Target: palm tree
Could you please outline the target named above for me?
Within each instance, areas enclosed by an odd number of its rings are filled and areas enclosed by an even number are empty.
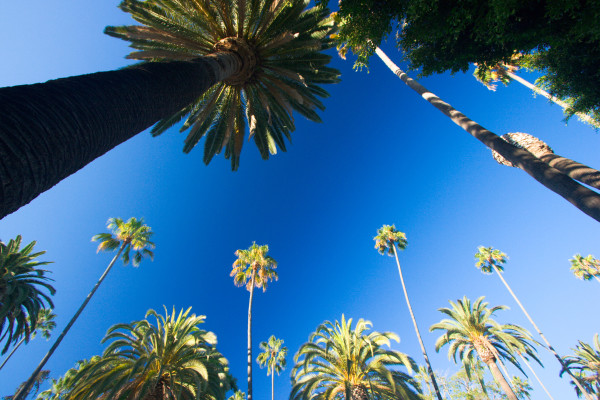
[[[90,364],[98,362],[100,360],[100,356],[94,356],[89,360],[81,360],[77,362],[75,367],[68,370],[63,376],[58,379],[51,379],[51,383],[50,388],[40,393],[39,394],[36,400],[66,400],[70,394],[71,390],[75,387],[77,375],[82,368],[86,367]]]
[[[80,369],[74,378],[75,384],[66,398],[83,399],[101,398],[140,399],[146,400],[157,399],[172,399],[189,400],[196,399],[225,400],[225,395],[232,387],[233,380],[228,371],[228,361],[215,349],[216,337],[212,332],[202,330],[197,326],[205,321],[205,316],[190,314],[191,307],[176,314],[175,308],[171,314],[165,309],[165,315],[159,315],[153,309],[147,312],[144,320],[111,326],[101,343],[109,343],[100,359]],[[148,317],[153,317],[156,321],[152,324]]]
[[[246,400],[246,394],[243,392],[239,390],[237,390],[234,394],[229,397],[228,400]]]
[[[20,249],[22,238],[20,234],[14,239],[9,240],[8,245],[0,240],[0,341],[6,339],[6,343],[0,354],[5,354],[10,346],[22,338],[29,342],[32,332],[36,331],[36,326],[41,310],[54,307],[50,296],[55,294],[55,289],[47,282],[54,280],[44,275],[49,271],[37,268],[51,263],[35,260],[46,252],[44,251],[32,253],[36,240]]]
[[[490,274],[495,272],[532,325],[543,340],[549,351],[553,354],[560,364],[562,368],[569,373],[580,390],[585,394],[585,390],[579,381],[569,370],[565,364],[562,357],[555,350],[540,329],[535,323],[523,305],[517,297],[504,278],[502,274],[504,268],[503,266],[508,258],[506,254],[497,249],[490,247],[479,246],[478,251],[475,255],[476,261],[476,267],[486,274]],[[589,396],[587,400],[592,400]]]
[[[246,250],[239,249],[234,253],[238,258],[233,264],[233,268],[230,274],[234,279],[234,284],[238,287],[245,286],[250,293],[248,310],[247,349],[247,356],[248,390],[247,395],[248,400],[252,400],[252,337],[251,333],[252,321],[252,312],[253,292],[255,287],[261,287],[265,293],[269,281],[279,279],[276,271],[277,263],[273,258],[267,255],[269,249],[267,245],[259,246],[255,242]]]
[[[143,25],[107,27],[104,33],[129,41],[135,50],[127,58],[148,62],[118,70],[55,80],[40,84],[19,86],[0,89],[0,140],[3,144],[0,169],[0,218],[14,211],[106,152],[159,121],[152,132],[157,135],[189,114],[183,129],[191,127],[183,150],[188,152],[206,135],[204,161],[209,162],[214,155],[222,151],[231,160],[233,169],[237,168],[247,125],[264,160],[278,148],[285,151],[284,139],[294,130],[293,109],[310,120],[321,121],[314,109],[325,109],[320,99],[329,96],[320,84],[338,82],[339,71],[326,66],[332,58],[322,52],[334,46],[329,34],[335,29],[326,7],[316,7],[306,10],[309,0],[225,0],[216,2],[207,0],[123,0],[119,7]]]
[[[324,321],[310,337],[309,341],[301,346],[294,358],[296,364],[292,371],[292,389],[290,400],[326,399],[331,400],[365,400],[375,398],[383,400],[401,399],[412,400],[420,399],[420,391],[418,383],[407,374],[394,368],[404,366],[411,374],[417,367],[413,359],[403,353],[383,347],[390,347],[390,340],[399,341],[398,335],[388,332],[380,333],[374,331],[367,333],[372,326],[371,322],[361,319],[357,322],[356,327],[352,328],[352,319],[345,320],[343,314],[340,322]]]
[[[39,390],[41,385],[49,378],[50,370],[41,370],[35,378],[34,382],[32,386],[28,391],[27,396],[32,395],[30,396],[35,396]],[[8,396],[3,396],[1,400],[14,400],[16,395],[10,395]],[[25,384],[25,381],[18,386],[17,391],[20,391]]]
[[[50,340],[51,332],[55,329],[56,325],[54,320],[56,316],[51,309],[41,309],[38,314],[38,318],[35,324],[28,322],[30,326],[35,325],[35,330],[30,334],[30,339],[34,339],[37,333],[40,333],[46,340]],[[22,337],[21,339],[5,359],[0,366],[0,371],[17,349],[26,341],[26,337]]]
[[[126,222],[119,218],[110,218],[107,223],[107,227],[112,230],[112,233],[101,233],[92,237],[92,241],[100,241],[97,251],[113,251],[118,249],[117,253],[113,258],[104,272],[96,283],[79,308],[40,363],[23,389],[26,391],[36,375],[40,371],[62,341],[63,339],[84,309],[119,257],[121,257],[124,265],[127,265],[131,259],[133,267],[138,267],[144,256],[149,256],[152,260],[154,255],[151,250],[155,247],[154,243],[149,240],[153,234],[150,227],[144,224],[143,218],[137,219],[133,217]],[[23,392],[18,392],[16,396],[15,400],[23,400],[19,395]],[[130,254],[133,250],[133,257],[131,258]]]
[[[498,367],[498,361],[505,360],[511,363],[523,372],[515,355],[516,350],[527,355],[538,362],[529,332],[523,328],[512,324],[499,324],[491,318],[496,311],[506,309],[506,306],[496,306],[490,309],[482,296],[472,303],[466,296],[454,303],[450,300],[451,308],[442,308],[438,310],[451,317],[431,326],[430,331],[441,330],[446,332],[436,340],[436,351],[440,350],[444,345],[449,344],[448,356],[457,362],[457,357],[461,360],[466,371],[470,374],[470,368],[477,361],[477,357],[487,365],[496,381],[510,400],[517,400],[517,397]]]
[[[377,236],[374,237],[375,243],[375,247],[381,255],[387,254],[395,257],[402,286],[405,298],[413,324],[427,367],[428,372],[438,400],[443,400],[439,388],[425,348],[418,327],[407,292],[402,272],[397,253],[397,247],[404,251],[407,244],[406,235],[402,232],[396,230],[395,225],[383,225],[377,232]]]
[[[590,254],[586,257],[582,257],[580,254],[576,254],[570,261],[571,265],[571,269],[576,277],[583,280],[589,280],[593,277],[600,283],[600,260],[597,259]]]
[[[376,53],[388,67],[395,74],[406,84],[459,126],[492,150],[496,151],[507,160],[527,173],[540,183],[564,198],[587,215],[600,222],[600,195],[573,180],[563,173],[543,162],[527,151],[509,143],[470,119],[411,78],[387,57],[385,53],[377,47]]]
[[[598,334],[594,334],[594,347],[579,340],[578,346],[574,349],[575,355],[566,357],[565,362],[567,366],[561,373],[570,372],[570,369],[574,369],[579,377],[579,379],[572,382],[576,383],[580,379],[588,389],[582,393],[578,384],[576,389],[579,396],[588,392],[600,397],[600,339]]]
[[[267,342],[260,342],[259,348],[264,351],[258,355],[257,360],[262,369],[266,364],[267,368],[267,376],[271,375],[272,395],[272,400],[274,400],[274,375],[275,371],[279,376],[286,366],[287,347],[283,345],[284,341],[281,339],[276,339],[274,335],[272,335]]]

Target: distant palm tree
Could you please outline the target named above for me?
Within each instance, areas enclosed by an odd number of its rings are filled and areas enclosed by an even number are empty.
[[[165,309],[165,315],[159,315],[153,309],[147,312],[144,320],[111,326],[101,343],[109,343],[100,359],[80,369],[74,378],[75,386],[71,389],[68,398],[79,399],[168,399],[191,400],[196,399],[225,400],[226,394],[232,387],[233,381],[228,372],[228,361],[215,349],[216,337],[212,332],[201,330],[198,326],[205,321],[205,316],[190,314],[191,307],[176,314],[175,308],[171,314]],[[153,317],[155,322],[149,321],[149,317]]]
[[[600,338],[597,332],[594,336],[594,347],[579,340],[578,346],[574,349],[575,355],[566,357],[565,362],[567,366],[561,373],[561,374],[572,369],[576,371],[579,378],[587,388],[587,392],[591,393],[600,398]],[[582,393],[578,385],[576,389],[579,397]]]
[[[384,348],[384,345],[390,347],[390,340],[400,341],[398,336],[392,333],[367,332],[372,326],[371,322],[360,319],[353,329],[351,318],[346,321],[342,314],[341,324],[338,320],[334,323],[327,321],[320,325],[315,332],[311,334],[309,341],[301,346],[294,358],[296,363],[292,371],[292,389],[290,400],[324,399],[331,400],[366,400],[370,399],[391,400],[417,400],[421,398],[418,383],[407,374],[396,369],[401,366],[406,367],[411,374],[417,367],[413,359],[404,353]]]
[[[442,397],[421,336],[418,327],[411,305],[408,295],[403,276],[397,253],[397,247],[404,251],[407,244],[406,235],[402,232],[396,230],[395,225],[383,225],[377,232],[377,236],[374,237],[375,243],[375,247],[381,255],[387,254],[395,257],[404,295],[413,324],[416,333],[432,384],[438,400],[442,400]]]
[[[0,354],[5,354],[10,346],[22,338],[26,341],[30,341],[30,335],[36,330],[36,326],[41,310],[54,307],[50,296],[55,294],[55,289],[47,282],[54,280],[44,275],[49,271],[37,268],[52,263],[35,260],[47,252],[43,251],[32,254],[36,241],[31,242],[21,249],[22,236],[18,235],[15,239],[10,239],[7,245],[0,240],[0,341],[6,339],[6,343]]]
[[[581,391],[585,394],[585,390],[579,381],[568,369],[561,357],[552,346],[539,327],[535,323],[523,305],[512,290],[503,276],[502,272],[504,269],[503,265],[506,263],[507,255],[499,250],[491,247],[486,247],[480,246],[477,253],[475,255],[476,261],[476,267],[486,274],[491,274],[494,270],[497,275],[505,286],[513,298],[517,303],[529,321],[543,340],[549,351],[553,354],[560,364],[563,369],[567,371]]]
[[[238,258],[233,264],[233,268],[230,274],[234,279],[234,284],[239,287],[244,286],[250,293],[249,304],[248,308],[247,351],[248,393],[247,391],[248,400],[252,400],[252,336],[251,332],[252,322],[252,312],[253,292],[255,287],[261,287],[265,293],[269,281],[279,279],[276,271],[277,263],[273,258],[267,255],[269,249],[267,245],[258,246],[255,242],[247,250],[239,249],[234,253]]]
[[[243,392],[238,390],[232,395],[227,399],[229,400],[246,400],[246,394]]]
[[[271,375],[272,395],[272,400],[274,400],[274,377],[275,371],[279,376],[286,366],[287,347],[283,345],[284,341],[281,339],[276,339],[274,335],[272,335],[267,342],[260,342],[259,348],[264,351],[258,355],[257,360],[262,369],[266,364],[267,368],[267,376]]]
[[[27,390],[33,379],[42,368],[54,352],[93,296],[119,257],[120,257],[125,265],[129,263],[130,259],[130,254],[133,250],[132,266],[137,267],[145,255],[153,259],[154,253],[150,250],[155,247],[154,243],[149,240],[153,234],[150,227],[144,224],[143,218],[137,219],[133,217],[126,222],[119,218],[110,218],[107,223],[107,227],[112,230],[112,233],[104,233],[98,234],[92,237],[92,241],[100,241],[97,251],[113,251],[118,249],[118,251],[111,261],[108,266],[86,298],[40,363],[23,389]],[[17,392],[15,400],[24,400],[24,397],[20,397],[21,392]]]
[[[586,257],[583,257],[579,254],[577,254],[570,260],[571,264],[571,269],[576,277],[583,280],[589,280],[593,277],[600,283],[600,260],[597,259],[590,254]]]
[[[83,368],[100,360],[100,356],[94,356],[89,360],[81,360],[77,362],[75,367],[68,370],[63,376],[58,379],[52,379],[51,382],[50,388],[40,393],[36,399],[37,400],[67,400],[71,390],[75,387],[77,373]]]
[[[153,131],[156,135],[189,115],[182,129],[190,128],[183,150],[188,152],[206,135],[204,161],[209,162],[215,154],[222,152],[231,160],[233,169],[237,169],[248,124],[248,139],[253,138],[263,159],[274,153],[278,147],[285,152],[285,141],[295,129],[293,110],[312,121],[321,121],[316,111],[325,109],[321,99],[330,96],[320,85],[338,82],[339,70],[327,67],[331,56],[323,52],[334,46],[330,34],[336,29],[326,7],[307,8],[309,0],[222,0],[218,1],[176,0],[123,0],[119,7],[142,25],[107,27],[104,33],[130,42],[135,51],[126,57],[147,62],[117,70],[55,80],[39,84],[0,88],[0,141],[5,149],[0,166],[0,218],[26,204],[38,195],[108,151],[158,122]]]
[[[519,363],[515,356],[515,350],[527,355],[538,362],[529,332],[523,328],[512,324],[499,324],[491,318],[496,311],[506,309],[506,306],[496,306],[490,309],[487,303],[483,302],[484,297],[480,297],[472,304],[466,296],[454,303],[450,300],[451,308],[442,308],[438,310],[451,317],[431,326],[430,331],[441,330],[446,332],[436,340],[436,351],[440,350],[444,345],[449,345],[448,356],[457,362],[457,356],[462,362],[466,372],[470,373],[471,366],[475,364],[478,357],[487,365],[495,380],[510,400],[518,400],[514,392],[498,367],[498,361],[505,360],[511,363],[522,371]]]
[[[36,334],[39,333],[47,340],[49,340],[51,335],[52,330],[55,330],[56,324],[54,320],[56,316],[51,309],[41,309],[38,314],[38,318],[36,324],[28,324],[37,326],[30,336],[30,340],[35,338]],[[5,359],[0,366],[0,371],[17,349],[26,341],[26,337],[22,337],[22,338]]]

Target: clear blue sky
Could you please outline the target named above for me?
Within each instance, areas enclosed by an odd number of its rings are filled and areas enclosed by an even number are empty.
[[[100,341],[111,324],[142,319],[147,309],[192,307],[195,313],[208,316],[204,328],[215,332],[241,388],[245,390],[247,291],[235,287],[229,274],[236,249],[248,247],[253,242],[270,245],[270,253],[279,263],[279,281],[255,296],[253,333],[256,356],[258,344],[273,334],[285,340],[290,352],[288,369],[276,381],[276,398],[288,398],[293,354],[320,322],[347,317],[371,319],[376,330],[398,332],[402,342],[394,347],[423,362],[403,298],[393,258],[378,255],[372,239],[381,224],[394,224],[408,235],[409,246],[400,256],[414,310],[435,369],[452,374],[458,368],[432,347],[439,333],[428,333],[429,326],[443,318],[437,309],[464,295],[475,298],[484,294],[492,305],[507,304],[512,310],[498,313],[498,319],[531,328],[496,276],[484,276],[475,268],[473,256],[479,245],[497,247],[511,256],[505,276],[559,353],[568,354],[580,339],[589,343],[599,330],[596,310],[600,295],[599,283],[578,281],[570,272],[568,259],[576,253],[600,255],[598,243],[600,225],[519,170],[498,165],[487,149],[406,87],[375,57],[368,72],[353,72],[352,63],[335,57],[332,64],[342,71],[342,83],[327,87],[331,94],[320,125],[296,115],[297,129],[287,153],[280,153],[264,162],[252,142],[245,145],[239,172],[230,172],[229,162],[217,156],[207,168],[202,162],[202,148],[182,154],[184,136],[173,130],[156,139],[144,131],[75,174],[0,222],[0,236],[4,241],[22,233],[25,242],[38,241],[36,249],[46,250],[57,292],[55,299],[59,333],[110,261],[111,254],[97,254],[90,237],[104,231],[108,217],[143,217],[155,232],[156,261],[144,261],[139,268],[116,266],[48,364],[52,377],[59,377],[78,360],[102,353]],[[41,82],[49,79],[118,68],[126,65],[127,44],[102,33],[104,26],[130,23],[129,17],[117,8],[118,0],[5,2],[0,8],[0,86]],[[527,132],[543,139],[560,154],[598,168],[599,134],[575,120],[565,126],[560,108],[516,85],[490,92],[469,74],[433,76],[420,82],[470,117],[496,133]],[[30,373],[51,345],[39,337],[20,350],[0,373],[0,395],[9,395]],[[545,367],[539,374],[557,399],[576,398],[566,379],[559,380],[556,360],[539,348]],[[254,373],[254,398],[261,400],[270,396],[270,379],[256,366]],[[532,377],[533,399],[547,398]],[[384,48],[395,61],[401,56],[390,44]]]

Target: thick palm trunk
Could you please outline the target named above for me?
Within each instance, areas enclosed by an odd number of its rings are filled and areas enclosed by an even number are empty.
[[[15,352],[22,344],[25,340],[25,337],[23,337],[8,355],[5,359],[0,366],[0,371]]]
[[[462,128],[489,148],[496,151],[505,158],[523,170],[539,182],[565,199],[591,217],[600,223],[600,195],[578,183],[559,171],[538,159],[529,152],[508,143],[495,134],[468,118],[411,78],[394,64],[378,47],[375,52],[393,72],[406,84]]]
[[[513,298],[517,303],[529,321],[543,340],[546,345],[548,349],[555,357],[558,361],[562,367],[571,377],[576,386],[581,390],[587,400],[593,400],[589,393],[585,390],[583,386],[575,376],[571,372],[562,359],[555,350],[540,329],[535,323],[522,304],[510,287],[496,266],[492,263],[493,268]]]
[[[248,389],[247,396],[247,400],[252,400],[252,336],[251,332],[252,322],[252,308],[253,294],[255,278],[255,270],[253,269],[251,281],[250,297],[249,301],[248,314],[247,342],[247,378],[247,385]]]
[[[600,171],[570,159],[558,155],[553,153],[551,153],[539,157],[539,159],[573,179],[600,190]]]
[[[119,257],[126,245],[125,241],[120,247],[118,252],[111,261],[106,269],[86,298],[75,314],[53,344],[36,369],[20,391],[16,393],[13,400],[25,400],[26,395],[29,391],[35,380],[35,379],[48,360],[53,354],[63,339],[77,319],[91,299],[94,294],[109,272]]]
[[[425,348],[421,337],[415,317],[410,303],[402,273],[397,253],[396,245],[394,243],[393,248],[395,257],[402,286],[405,298],[409,311],[415,330],[422,352],[425,361],[427,366],[428,372],[438,400],[443,400],[432,368]]]
[[[195,100],[211,86],[237,72],[241,67],[241,58],[233,53],[218,53],[187,62],[145,63],[123,69],[48,81],[44,83],[0,88],[0,218],[10,214],[62,180],[113,148],[162,119],[174,113]]]
[[[492,375],[494,379],[500,386],[502,390],[506,395],[509,400],[518,400],[514,392],[508,383],[498,367],[494,360],[491,360],[485,363],[489,368]]]

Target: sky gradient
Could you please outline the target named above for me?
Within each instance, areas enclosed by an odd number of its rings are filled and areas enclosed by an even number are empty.
[[[143,217],[155,233],[155,261],[144,260],[138,269],[117,264],[47,365],[55,379],[80,360],[102,352],[101,338],[112,324],[142,319],[147,309],[188,308],[207,317],[203,328],[217,333],[219,350],[228,358],[234,376],[245,391],[247,290],[235,287],[229,274],[236,249],[249,247],[254,242],[270,245],[270,255],[278,261],[279,280],[254,296],[253,321],[254,359],[258,353],[258,344],[274,333],[289,348],[288,369],[275,380],[276,399],[289,397],[292,356],[321,322],[346,317],[369,319],[377,331],[394,331],[402,340],[393,347],[423,362],[404,300],[393,258],[378,255],[372,240],[380,226],[391,223],[408,235],[408,248],[399,254],[413,306],[434,370],[450,375],[458,369],[443,350],[437,355],[432,347],[440,332],[428,333],[429,327],[443,318],[437,309],[465,295],[473,299],[484,295],[491,305],[506,304],[511,310],[497,313],[498,320],[532,329],[497,277],[484,275],[475,268],[474,255],[479,245],[496,247],[509,255],[505,277],[559,354],[569,354],[579,339],[589,343],[600,328],[594,311],[600,299],[599,282],[581,282],[570,273],[568,260],[576,253],[600,255],[598,243],[599,224],[519,170],[496,164],[490,151],[404,85],[375,57],[368,71],[352,71],[352,62],[333,57],[332,65],[342,71],[342,83],[325,87],[331,94],[319,125],[295,114],[297,127],[287,153],[281,152],[264,162],[252,142],[244,144],[239,171],[231,173],[229,161],[217,155],[208,167],[202,163],[202,146],[186,155],[182,153],[184,135],[173,129],[154,139],[145,131],[103,156],[0,222],[0,238],[6,241],[21,233],[25,244],[37,239],[36,250],[45,250],[57,293],[54,299],[58,325],[53,338],[58,335],[110,261],[112,254],[97,254],[90,237],[104,231],[109,217]],[[9,2],[0,6],[0,42],[3,56],[0,65],[0,87],[119,68],[127,65],[128,43],[103,35],[105,25],[131,24],[129,16],[117,8],[118,1],[33,0],[28,2]],[[561,109],[516,84],[491,92],[468,74],[432,76],[419,82],[470,117],[495,133],[525,132],[545,140],[558,154],[598,168],[599,134],[574,119],[565,126]],[[0,373],[0,395],[9,395],[30,374],[52,343],[38,338],[19,350]],[[538,348],[545,367],[539,374],[556,399],[576,398],[567,380],[558,378],[559,368],[552,355]],[[270,378],[254,364],[254,399],[267,399],[270,394]],[[398,63],[400,54],[390,42],[382,48]],[[532,377],[533,399],[547,398]]]

